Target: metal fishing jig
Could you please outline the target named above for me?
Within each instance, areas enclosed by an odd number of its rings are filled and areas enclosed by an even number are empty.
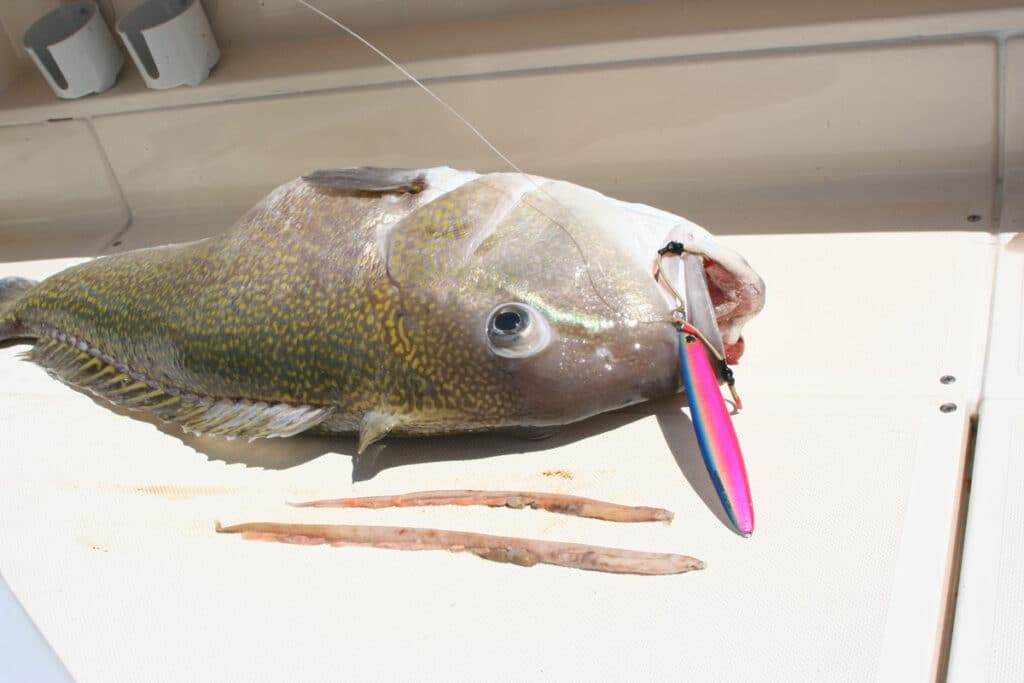
[[[673,321],[679,331],[680,364],[688,402],[701,454],[727,515],[737,531],[745,537],[752,535],[754,525],[753,506],[747,474],[738,439],[725,402],[719,389],[719,378],[728,385],[737,409],[742,408],[732,371],[725,358],[724,347],[713,313],[701,256],[687,252],[680,242],[670,242],[658,251],[657,277],[679,304],[673,313]],[[667,278],[661,277],[663,260],[667,254],[684,258],[685,300]],[[717,362],[717,373],[708,354],[709,349]],[[697,327],[695,318],[699,318],[704,331]]]

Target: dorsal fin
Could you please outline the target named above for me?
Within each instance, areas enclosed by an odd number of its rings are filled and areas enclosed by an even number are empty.
[[[425,173],[421,170],[377,167],[359,167],[342,169],[318,170],[302,177],[304,181],[323,191],[337,193],[368,193],[372,194],[403,193],[415,194],[423,191],[427,185]]]
[[[83,343],[71,337],[42,337],[25,356],[43,367],[54,377],[73,387],[86,390],[118,406],[151,414],[162,420],[180,425],[184,430],[192,433],[237,438],[253,439],[291,436],[307,430],[326,420],[333,411],[330,407],[265,402],[245,399],[198,396],[167,387],[117,365]]]

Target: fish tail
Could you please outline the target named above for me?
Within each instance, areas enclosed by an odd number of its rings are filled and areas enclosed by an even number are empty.
[[[0,278],[0,343],[22,336],[23,330],[14,312],[14,308],[19,299],[38,283],[34,281],[18,277]]]

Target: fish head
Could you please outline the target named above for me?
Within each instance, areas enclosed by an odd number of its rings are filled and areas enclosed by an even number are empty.
[[[462,185],[407,216],[389,235],[386,248],[389,279],[407,294],[406,307],[445,321],[432,358],[424,363],[436,370],[445,364],[464,400],[466,427],[476,418],[491,426],[547,426],[563,424],[682,390],[674,310],[679,304],[656,277],[658,250],[673,238],[704,247],[714,242],[705,231],[681,218],[640,205],[623,203],[577,185],[518,174],[489,174]],[[756,290],[749,291],[742,307],[734,307],[722,318],[724,335],[735,349],[743,322],[760,304]],[[721,269],[733,279],[761,282],[744,262],[735,276],[737,264],[728,260]],[[500,406],[492,417],[475,413],[474,402]],[[408,323],[418,329],[438,326],[413,314]],[[709,259],[709,268],[722,265]]]

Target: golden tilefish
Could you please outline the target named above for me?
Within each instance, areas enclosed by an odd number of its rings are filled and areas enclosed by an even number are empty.
[[[138,250],[97,258],[36,283],[16,277],[0,279],[0,342],[33,344],[26,356],[62,381],[122,407],[145,412],[196,433],[251,439],[288,436],[309,430],[360,434],[360,450],[387,435],[420,435],[516,428],[548,428],[681,390],[673,302],[654,276],[658,248],[673,239],[702,254],[715,314],[731,361],[742,351],[741,326],[762,307],[764,284],[740,256],[685,219],[643,205],[621,202],[575,184],[516,173],[479,174],[444,168],[421,170],[359,168],[315,172],[277,188],[224,234],[196,242]]]

